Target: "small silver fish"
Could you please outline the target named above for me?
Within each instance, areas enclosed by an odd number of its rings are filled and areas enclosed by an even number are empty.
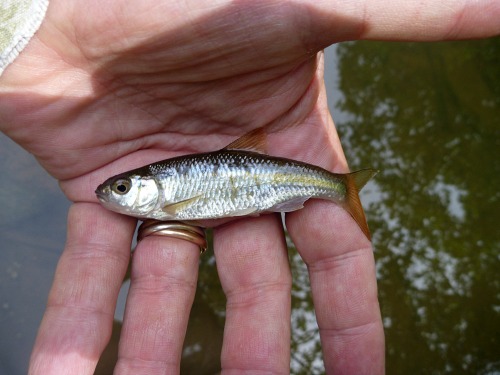
[[[257,129],[245,135],[219,151],[181,156],[161,161],[117,175],[108,179],[96,189],[96,195],[103,206],[113,211],[143,219],[194,221],[253,215],[268,212],[290,212],[302,208],[305,201],[311,198],[326,199],[337,203],[349,212],[366,236],[370,239],[370,234],[358,194],[359,191],[377,171],[370,168],[346,174],[335,174],[317,166],[289,159],[264,155],[265,134],[262,129]]]

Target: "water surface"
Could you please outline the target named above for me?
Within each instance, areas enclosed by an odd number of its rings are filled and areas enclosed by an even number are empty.
[[[367,206],[376,254],[380,297],[387,338],[387,368],[389,374],[415,373],[430,374],[500,374],[500,280],[498,271],[500,264],[500,199],[500,38],[479,41],[425,44],[405,43],[350,43],[338,47],[340,96],[334,103],[344,117],[337,123],[347,149],[348,158],[354,166],[370,165],[381,170],[375,181],[376,198]]]

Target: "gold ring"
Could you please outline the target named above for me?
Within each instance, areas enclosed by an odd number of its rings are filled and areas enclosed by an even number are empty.
[[[194,243],[200,247],[200,253],[206,252],[207,244],[205,232],[201,227],[174,221],[168,221],[146,220],[139,227],[137,237],[137,243],[148,236],[153,235],[172,237],[185,240]]]

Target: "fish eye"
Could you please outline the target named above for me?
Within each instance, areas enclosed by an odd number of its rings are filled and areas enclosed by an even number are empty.
[[[129,179],[119,179],[113,183],[112,188],[113,192],[117,193],[115,194],[123,195],[129,192],[131,185],[131,183]]]

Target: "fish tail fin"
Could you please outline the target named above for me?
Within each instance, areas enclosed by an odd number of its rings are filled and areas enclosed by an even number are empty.
[[[368,239],[371,240],[371,236],[361,202],[359,196],[359,192],[365,185],[378,171],[373,169],[364,169],[362,170],[356,171],[345,175],[346,193],[346,198],[343,205],[344,209],[351,215]]]

